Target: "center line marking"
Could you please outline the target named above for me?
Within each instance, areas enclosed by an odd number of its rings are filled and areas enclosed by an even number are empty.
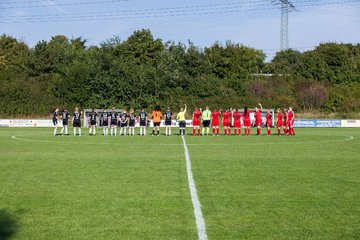
[[[201,207],[200,201],[199,201],[197,192],[194,179],[193,176],[191,166],[191,162],[186,142],[184,135],[183,137],[182,135],[182,139],[185,153],[186,165],[188,180],[189,187],[192,203],[194,208],[194,212],[197,229],[198,235],[198,239],[201,240],[207,240],[206,227],[202,212]]]

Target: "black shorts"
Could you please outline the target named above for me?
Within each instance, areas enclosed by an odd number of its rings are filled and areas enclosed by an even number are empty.
[[[134,127],[135,125],[135,121],[130,121],[129,123],[129,127]]]
[[[102,127],[107,127],[108,125],[108,121],[103,121],[102,123]]]
[[[210,125],[210,120],[204,120],[203,123],[203,127],[209,127]]]
[[[185,128],[186,126],[186,122],[184,121],[179,121],[179,127],[181,128]]]
[[[122,123],[121,122],[120,127],[127,127],[128,126],[127,123]]]
[[[153,123],[154,127],[160,126],[160,122],[155,122]]]
[[[77,127],[80,128],[81,126],[81,122],[79,121],[74,121],[73,123],[73,127]]]
[[[68,126],[68,120],[63,120],[63,126]]]
[[[117,124],[116,119],[115,121],[111,121],[111,125],[114,126],[118,125]]]
[[[165,123],[166,126],[171,126],[172,124],[171,120],[166,120]]]
[[[96,121],[91,121],[90,124],[91,125],[93,126],[96,125]]]
[[[146,127],[146,121],[140,121],[140,126]]]
[[[58,120],[56,119],[51,120],[53,121],[54,126],[58,124]]]

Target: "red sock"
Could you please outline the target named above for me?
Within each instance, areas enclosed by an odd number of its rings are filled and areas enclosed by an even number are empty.
[[[195,135],[196,131],[195,127],[193,130],[193,135]]]
[[[234,129],[234,135],[237,135],[237,129]]]
[[[282,134],[281,133],[280,129],[278,129],[278,135]]]
[[[241,135],[241,129],[238,129],[238,135]]]
[[[232,135],[232,131],[229,127],[228,132],[229,133],[227,134]]]
[[[220,133],[220,129],[218,127],[216,130],[216,134],[219,135]]]
[[[292,129],[292,132],[295,137],[295,132],[293,127]]]
[[[269,128],[267,132],[269,136],[270,134],[271,136],[271,132]]]
[[[198,135],[200,135],[200,127],[198,130]]]
[[[257,129],[257,135],[261,134],[260,133],[260,129],[258,127]]]
[[[215,130],[215,128],[212,128],[212,133],[214,136]]]

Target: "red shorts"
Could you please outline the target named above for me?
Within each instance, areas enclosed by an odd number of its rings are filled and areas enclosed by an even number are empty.
[[[251,125],[250,119],[244,119],[244,126],[246,127],[250,127]]]
[[[281,121],[277,121],[277,127],[281,127],[283,124],[283,122]]]
[[[256,126],[261,126],[262,125],[262,121],[260,120],[256,120],[255,125]]]
[[[290,125],[290,121],[286,121],[286,126],[289,127]]]
[[[240,128],[241,126],[241,122],[239,121],[234,121],[234,126],[232,127],[236,128]]]
[[[219,125],[219,121],[212,121],[212,125],[213,127],[216,126],[218,127]]]
[[[193,126],[200,126],[200,120],[193,120]]]
[[[270,120],[268,121],[267,122],[267,127],[273,126],[272,125],[272,121]]]
[[[292,127],[293,129],[294,125],[294,120],[290,121],[289,122],[289,127]]]
[[[223,122],[223,126],[226,127],[230,127],[230,122]]]

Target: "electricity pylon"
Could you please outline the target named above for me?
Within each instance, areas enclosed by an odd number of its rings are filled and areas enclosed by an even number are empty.
[[[280,51],[287,50],[289,47],[288,28],[288,23],[289,25],[288,18],[288,13],[293,10],[295,10],[295,8],[293,4],[288,0],[272,0],[273,3],[277,5],[280,4],[281,4],[281,15],[280,34]]]

